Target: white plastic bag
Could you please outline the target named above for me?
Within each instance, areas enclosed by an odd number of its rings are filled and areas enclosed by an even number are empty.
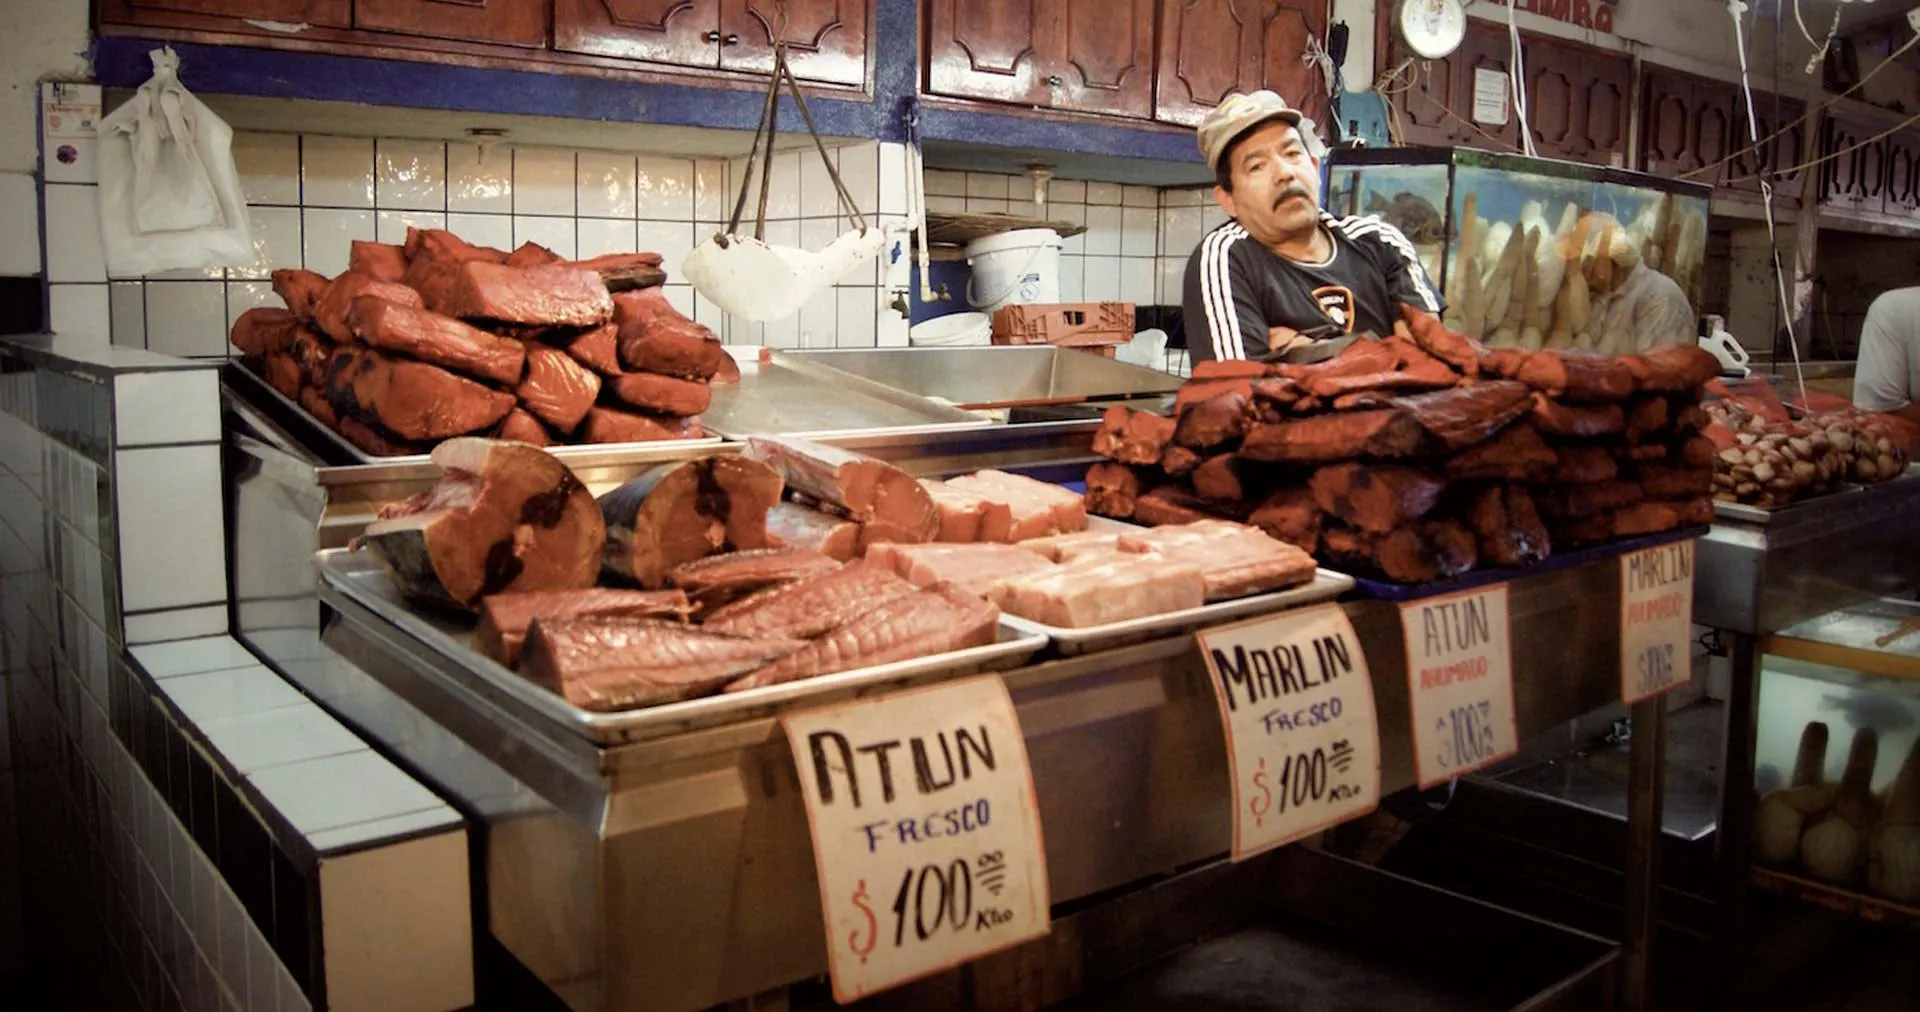
[[[179,59],[170,48],[150,52],[155,74],[129,100],[100,123],[100,194],[103,243],[109,273],[115,276],[142,275],[170,269],[249,265],[254,257],[248,213],[231,153],[232,129],[181,85],[177,76]]]

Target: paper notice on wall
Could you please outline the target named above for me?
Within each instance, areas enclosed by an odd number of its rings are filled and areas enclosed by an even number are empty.
[[[1475,123],[1503,126],[1509,122],[1509,76],[1499,68],[1475,68],[1473,81],[1472,118]]]

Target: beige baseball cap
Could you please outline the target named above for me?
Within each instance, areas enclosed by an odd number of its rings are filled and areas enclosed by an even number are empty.
[[[1271,120],[1281,120],[1303,131],[1309,151],[1318,157],[1320,150],[1310,124],[1304,127],[1302,112],[1289,106],[1283,98],[1273,91],[1263,89],[1248,94],[1232,93],[1205,116],[1197,130],[1198,145],[1210,168],[1217,171],[1220,156],[1233,141],[1256,126]]]

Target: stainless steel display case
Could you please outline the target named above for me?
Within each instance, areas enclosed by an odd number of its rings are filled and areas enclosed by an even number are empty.
[[[1161,401],[1175,392],[1184,379],[1168,373],[1113,360],[1082,350],[1049,346],[991,346],[948,348],[818,350],[789,353],[792,358],[824,366],[921,397],[967,409],[1052,406],[1146,398]]]
[[[232,404],[228,441],[236,635],[465,812],[474,822],[483,925],[572,1008],[686,1011],[771,994],[823,974],[826,963],[809,838],[791,760],[774,716],[763,714],[645,741],[606,746],[505,704],[486,685],[435,665],[393,617],[341,598],[323,607],[315,591],[314,550],[343,544],[383,502],[424,488],[435,476],[425,467],[321,468],[241,403]],[[1152,916],[1157,900],[1139,885],[1225,857],[1231,828],[1228,774],[1216,703],[1190,633],[1028,666],[1004,673],[1024,730],[1048,846],[1048,871],[1055,904],[1108,909],[1117,925]],[[1514,579],[1511,590],[1517,712],[1523,737],[1555,726],[1617,694],[1617,572],[1610,561]],[[991,466],[1070,472],[1084,462],[1090,423],[908,433],[874,432],[838,440],[924,475]],[[1370,662],[1382,735],[1382,788],[1390,792],[1412,785],[1407,678],[1397,608],[1381,601],[1346,604]],[[574,461],[590,488],[607,488],[650,461],[608,458]],[[1040,950],[1023,947],[968,969],[967,980],[1006,975]],[[978,1008],[1029,1007],[1033,996],[1012,991],[974,997]],[[1110,953],[1082,956],[1088,974]]]

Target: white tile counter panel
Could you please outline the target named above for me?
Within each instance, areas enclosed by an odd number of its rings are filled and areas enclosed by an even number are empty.
[[[128,614],[223,602],[226,598],[226,555],[218,443],[118,450],[115,454],[115,481],[123,608]]]

